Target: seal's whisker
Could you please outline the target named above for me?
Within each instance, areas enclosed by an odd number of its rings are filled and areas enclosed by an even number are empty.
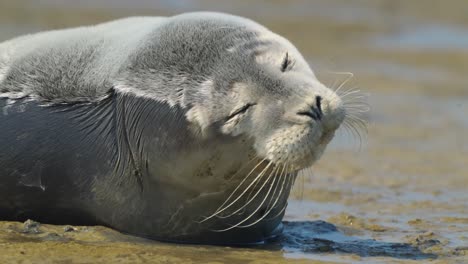
[[[360,105],[364,105],[368,106],[369,105],[367,101],[368,97],[369,96],[361,95],[354,95],[356,96],[341,98],[343,105],[355,105],[353,104]]]
[[[278,177],[279,177],[279,179],[276,185],[275,189],[267,206],[268,209],[270,207],[274,197],[277,195],[275,195],[280,189],[281,185],[284,185],[285,173],[284,175],[285,169],[285,165],[277,165],[282,167],[282,169]],[[283,181],[283,183],[279,183],[282,181]],[[277,194],[280,195],[281,193]]]
[[[274,219],[278,217],[279,215],[283,213],[287,206],[287,203],[285,203],[280,211],[276,214],[270,217],[264,219],[265,221],[269,221]],[[285,188],[285,184],[288,178],[287,179],[287,175],[285,175],[282,185],[280,190],[287,189],[289,185],[287,183]],[[265,215],[266,217],[270,212],[277,207],[277,204],[271,207]],[[277,196],[280,197],[281,197],[281,193]]]
[[[368,105],[367,98],[368,100],[368,96],[366,95],[358,94],[354,94],[356,95],[348,96],[343,98],[343,96],[341,99],[344,105],[349,105],[354,103],[355,104],[363,104]]]
[[[254,157],[240,167],[235,173],[230,176],[229,177],[228,179],[229,181],[234,179],[236,175],[237,175],[242,171],[255,160],[259,158],[258,154],[257,156],[256,154]]]
[[[334,92],[343,99],[344,98],[350,95],[349,93],[354,94],[354,91],[358,90],[358,89],[354,87],[350,87],[352,88],[349,88],[345,90],[343,90],[337,89],[338,92]]]
[[[359,112],[366,113],[364,112],[369,112],[370,108],[369,104],[362,102],[354,102],[350,103],[343,103],[343,108],[346,110],[355,110]]]
[[[347,125],[350,130],[355,137],[359,140],[359,150],[363,149],[362,148],[362,142],[363,142],[362,138],[363,136],[361,132],[361,128],[360,130],[359,127],[356,126],[356,122],[349,122],[350,119],[346,120],[345,121],[343,124]]]
[[[293,181],[293,177],[289,177],[288,179],[288,174],[286,174],[285,180],[286,186],[281,188],[286,192],[283,194],[287,195],[286,190],[290,190],[292,187]],[[276,218],[280,215],[286,210],[288,204],[289,203],[285,202],[282,208],[278,213],[271,217],[266,219],[266,221],[271,220]],[[278,195],[281,196],[281,195],[282,194]],[[286,198],[287,200],[287,197]]]
[[[368,107],[352,106],[346,106],[345,108],[348,113],[354,113],[361,114],[369,112],[370,108]]]
[[[249,185],[236,199],[224,207],[222,206],[214,213],[208,217],[202,220],[200,223],[202,223],[212,218],[213,217],[218,215],[229,208],[238,201],[239,201],[242,196],[250,189],[255,182],[261,178],[262,178],[263,174],[268,170],[272,163],[271,160],[268,164],[261,172]],[[226,202],[222,204],[224,205],[227,201],[228,202],[231,196],[226,200]],[[240,185],[237,185],[239,186],[235,189],[237,190]],[[232,195],[233,195],[235,191],[231,194]]]
[[[356,87],[354,86],[349,87],[345,88],[347,89],[341,90],[336,94],[341,95],[342,95],[348,92],[356,89]]]
[[[342,122],[344,123],[341,125],[342,130],[341,128],[339,131],[343,131],[344,135],[350,135],[351,131],[350,133],[348,125],[346,122]]]
[[[369,112],[370,110],[370,105],[364,102],[351,102],[349,103],[344,103],[343,106],[346,112],[346,114],[351,113],[356,114],[360,116],[364,114],[363,113]]]
[[[362,107],[358,106],[349,106],[351,107],[346,107],[346,112],[351,113],[353,113],[361,115],[365,113],[369,112],[369,108]]]
[[[233,180],[235,175],[237,174],[245,168],[249,164],[255,159],[258,158],[258,155],[257,155],[246,164],[242,165],[242,167],[234,174],[233,174],[229,180]],[[253,191],[259,183],[261,181],[257,181],[253,187],[254,188],[250,188],[249,196],[247,197],[251,198],[250,197],[253,192]],[[224,216],[218,215],[217,218],[226,218],[229,216]],[[240,187],[243,183],[244,182],[241,182],[238,187]],[[225,203],[227,203],[229,198],[227,199],[226,199]],[[245,179],[249,176],[247,176],[243,179]],[[220,209],[219,207],[218,210]]]
[[[251,187],[249,193],[247,197],[247,200],[249,200],[257,187],[257,185],[261,182],[259,181],[258,180],[252,188]],[[275,169],[279,169],[278,168],[275,164]]]
[[[286,190],[291,189],[293,182],[293,177],[288,177],[287,178],[288,174],[286,174],[285,180],[282,185],[281,190]],[[265,219],[265,221],[269,221],[276,218],[283,213],[286,209],[288,204],[287,205],[287,201],[283,206],[281,210],[278,213],[271,217]],[[284,188],[284,183],[286,183],[286,185]],[[279,197],[281,197],[281,193],[280,192]],[[277,206],[273,207],[274,208]],[[267,213],[266,215],[268,215]]]
[[[337,89],[333,89],[336,91],[333,91],[337,94],[338,94],[341,88],[344,87],[345,84],[354,77],[354,74],[350,72],[345,74],[349,74],[349,76],[339,85]]]
[[[307,167],[305,170],[305,171],[307,174],[307,176],[312,177],[313,177],[313,173],[314,174],[311,167]]]
[[[285,203],[282,208],[278,213],[271,217],[263,219],[266,221],[269,221],[275,219],[285,211],[287,207],[287,203]]]
[[[360,117],[352,114],[350,114],[346,116],[345,122],[355,125],[356,127],[362,130],[366,135],[368,131],[367,128],[367,124],[368,122]]]
[[[342,123],[348,126],[347,127],[351,130],[351,132],[355,135],[353,136],[358,136],[358,134],[355,127],[354,126],[352,121],[351,123],[349,119],[346,120]]]
[[[238,185],[231,193],[227,199],[226,199],[225,203],[227,203],[231,197],[235,194],[248,178],[257,168],[259,166],[267,159],[262,159],[259,163],[258,162],[250,172],[249,170],[249,172]],[[218,211],[224,204],[223,204],[216,210]],[[238,174],[236,173],[241,172],[239,171],[235,173]],[[233,177],[230,178],[233,179]]]
[[[352,77],[355,75],[351,72],[335,71],[327,71],[330,73],[340,75],[347,75]]]
[[[340,96],[343,103],[342,105],[346,112],[345,117],[343,124],[345,131],[352,135],[355,140],[357,139],[359,143],[359,149],[363,148],[362,147],[363,139],[368,133],[367,128],[368,121],[364,119],[364,113],[370,111],[370,107],[366,100],[369,96],[367,94],[363,94],[360,89],[356,88],[351,88],[346,91],[342,92]]]
[[[344,97],[342,96],[341,95],[341,99],[344,104],[355,103],[359,103],[368,104],[368,100],[370,96],[369,94],[361,92],[358,88],[351,90],[347,93],[346,93]]]
[[[305,180],[305,176],[303,175],[301,175],[301,181],[300,196],[300,200],[302,201],[304,200],[304,196]]]
[[[358,96],[363,95],[358,87],[351,87],[346,90],[341,91],[338,95],[340,96],[342,100],[347,100],[347,98],[353,98],[349,96]]]
[[[294,184],[292,188],[295,190],[296,194],[299,193],[298,201],[299,200],[303,200],[304,188],[305,181],[303,180],[305,179],[303,173],[301,172],[299,172],[295,178]]]
[[[265,161],[266,161],[266,158],[264,158],[255,166],[254,167],[244,178],[231,193],[225,201],[218,208],[213,214],[209,216],[198,222],[198,223],[202,223],[210,219],[220,213],[221,211],[227,209],[222,207],[227,203],[229,202],[229,201],[232,197],[247,179],[257,168],[259,166]],[[257,177],[251,184],[251,186],[253,182],[255,182],[258,177],[257,175]],[[234,202],[238,200],[241,197],[237,197],[237,198]],[[249,187],[243,191],[245,192]],[[267,169],[268,167],[269,165],[267,165]],[[268,163],[270,164],[272,162]]]
[[[243,192],[236,198],[237,199],[230,204],[232,205],[238,200],[244,196],[248,192],[246,191],[253,189],[251,188],[256,188],[257,185],[266,174],[268,172],[270,164],[271,165],[275,166],[274,165],[272,162],[269,162],[267,166],[261,171],[259,175],[256,176],[256,177],[247,188],[243,190]],[[265,181],[264,183],[260,189],[267,183]],[[222,209],[223,210],[227,208]]]
[[[339,95],[343,100],[347,98],[351,95],[357,94],[361,94],[361,90],[359,89],[351,88],[351,89],[347,91],[342,94]]]
[[[242,228],[246,228],[254,225],[266,218],[276,206],[281,197],[282,192],[284,189],[284,184],[287,179],[289,183],[289,184],[286,185],[286,187],[290,186],[292,181],[291,179],[294,177],[287,178],[289,174],[286,173],[284,176],[284,180],[283,180],[280,192],[276,197],[275,201],[274,201],[272,206],[267,206],[267,211],[258,219],[252,223],[245,225],[241,225],[237,227]],[[284,208],[284,209],[280,211],[280,215],[283,212],[286,207],[285,205]],[[272,198],[274,197],[274,193],[273,192]]]
[[[339,80],[337,77],[332,84],[333,85],[329,86],[331,90],[335,90],[339,84]]]
[[[275,200],[273,204],[270,208],[266,207],[268,208],[266,212],[259,218],[253,222],[246,225],[242,225],[236,226],[239,228],[246,228],[254,225],[258,223],[264,219],[265,219],[265,217],[269,215],[276,205],[279,200],[281,196],[279,195],[278,195]]]
[[[367,121],[366,121],[361,118],[357,116],[348,116],[346,121],[354,124],[358,126],[366,131],[367,131]]]
[[[327,86],[331,90],[336,90],[340,84],[340,80],[337,76],[331,85]],[[352,75],[352,73],[348,72],[339,72],[329,71],[325,71],[328,73],[340,75]],[[344,83],[347,80],[343,80]]]
[[[240,221],[236,224],[224,229],[220,230],[215,230],[213,231],[220,232],[224,232],[232,229],[238,227],[247,221],[251,218],[258,212],[265,202],[269,196],[270,193],[273,185],[270,185],[270,187],[267,192],[267,193],[255,210],[249,215],[247,217]],[[269,178],[265,181],[269,182],[271,177],[272,177],[272,174],[271,174],[267,177]],[[264,185],[261,188],[262,190],[265,185]],[[271,165],[271,162],[270,163]]]
[[[343,126],[345,129],[345,131],[355,139],[356,139],[357,136],[355,131],[353,130],[348,122],[343,122]]]
[[[218,216],[218,218],[227,218],[232,216],[236,214],[249,205],[258,195],[263,189],[266,184],[268,183],[271,176],[277,173],[279,169],[279,167],[275,166],[277,167],[272,168],[272,170],[267,178],[267,179],[257,191],[253,197],[250,197],[249,195],[247,202],[244,204],[239,208],[233,212],[227,215],[222,216]],[[273,178],[273,185],[276,181],[276,174]],[[259,182],[261,181],[257,181],[257,183]],[[256,187],[252,188],[253,189]]]
[[[369,96],[365,94],[361,93],[357,94],[352,97],[346,96],[348,97],[342,98],[341,98],[344,103],[349,102],[356,101],[354,100],[361,99],[366,99],[364,100],[368,99]]]
[[[289,175],[286,170],[284,175],[279,194],[278,193],[278,197],[281,197],[284,191],[285,192],[292,187],[292,177],[290,177],[288,178]],[[277,214],[275,216],[264,219],[267,221],[275,218],[281,214],[286,208],[287,207],[287,203],[286,202],[281,211]],[[273,205],[271,209],[277,208],[276,207],[276,205]],[[286,187],[285,185],[286,183]],[[268,215],[267,213],[266,215]],[[285,166],[286,168],[286,165]]]
[[[359,117],[359,112],[357,112],[357,114],[352,112],[348,112],[347,114],[346,112],[345,120],[347,120],[355,122],[359,122],[365,124],[367,124],[367,121],[365,120],[360,116]]]
[[[362,143],[362,139],[360,134],[359,131],[355,129],[355,127],[348,123],[346,123],[345,126],[346,130],[348,133],[348,134],[352,136],[355,141],[356,139],[359,143],[359,150],[361,147]]]

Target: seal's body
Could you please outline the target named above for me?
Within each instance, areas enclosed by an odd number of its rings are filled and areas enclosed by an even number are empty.
[[[219,244],[239,244],[260,242],[279,234],[289,192],[297,171],[310,165],[318,159],[345,116],[341,101],[336,94],[319,83],[299,52],[288,41],[250,20],[225,14],[209,13],[190,13],[167,18],[157,17],[129,18],[95,26],[47,32],[21,37],[0,44],[0,219],[23,220],[30,218],[45,222],[63,224],[102,224],[133,234],[168,241]]]

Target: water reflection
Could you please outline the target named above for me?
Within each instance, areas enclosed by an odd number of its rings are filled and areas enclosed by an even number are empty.
[[[345,235],[333,224],[323,221],[295,221],[293,222],[284,222],[284,234],[278,243],[280,244],[287,254],[293,254],[297,252],[310,253],[336,253],[353,254],[362,257],[374,257],[379,256],[406,259],[432,259],[438,256],[422,252],[419,248],[407,243],[399,243],[379,241],[372,239],[364,239],[352,236]],[[432,243],[438,243],[433,241]]]

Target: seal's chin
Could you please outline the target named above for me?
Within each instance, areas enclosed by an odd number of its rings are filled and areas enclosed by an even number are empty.
[[[267,140],[265,145],[266,155],[266,159],[278,165],[283,165],[290,171],[297,171],[312,166],[322,155],[326,147],[333,137],[336,129],[330,130],[325,130],[320,126],[315,126],[295,125],[281,130],[280,130],[275,133]]]

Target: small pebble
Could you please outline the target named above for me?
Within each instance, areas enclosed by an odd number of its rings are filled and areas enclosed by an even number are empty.
[[[77,231],[79,230],[75,227],[68,225],[64,227],[64,232],[70,232]]]

